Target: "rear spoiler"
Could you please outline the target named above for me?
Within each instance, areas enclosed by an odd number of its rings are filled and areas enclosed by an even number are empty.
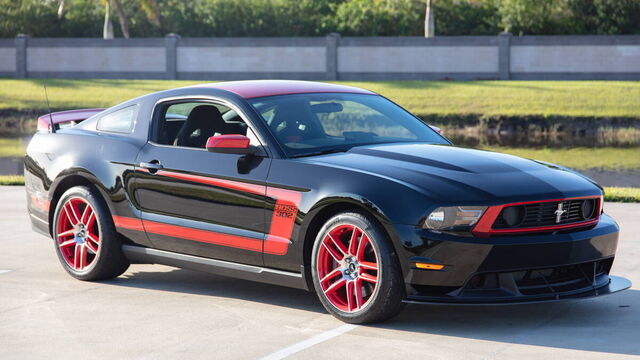
[[[105,110],[104,108],[95,108],[91,109],[82,109],[54,112],[40,116],[37,120],[37,131],[51,132],[51,122],[56,129],[73,126],[87,119],[88,118]]]

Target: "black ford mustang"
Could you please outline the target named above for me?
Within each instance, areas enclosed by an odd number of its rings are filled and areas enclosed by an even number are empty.
[[[600,296],[630,287],[629,281],[609,275],[616,249],[619,226],[603,212],[603,190],[588,179],[565,168],[502,154],[455,147],[435,130],[386,98],[362,89],[322,83],[287,81],[246,81],[200,85],[149,94],[109,108],[67,111],[43,116],[25,157],[25,177],[29,211],[34,229],[54,239],[55,249],[64,268],[74,277],[85,281],[119,277],[131,263],[158,263],[316,291],[326,310],[344,321],[356,323],[379,321],[397,314],[405,302],[471,304],[519,303]]]

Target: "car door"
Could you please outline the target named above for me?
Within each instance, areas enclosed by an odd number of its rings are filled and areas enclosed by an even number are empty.
[[[265,212],[266,178],[271,160],[253,131],[230,104],[226,103],[184,99],[158,103],[154,111],[152,129],[148,143],[143,148],[137,157],[135,199],[142,212],[142,221],[150,240],[156,248],[175,252],[262,266],[262,251],[265,227]],[[205,145],[208,135],[239,134],[249,136],[252,146],[260,147],[260,151],[254,155],[245,155],[207,152]],[[221,123],[217,113],[226,120]]]

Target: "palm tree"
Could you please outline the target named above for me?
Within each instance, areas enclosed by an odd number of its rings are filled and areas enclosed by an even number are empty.
[[[425,15],[425,32],[424,36],[427,38],[436,36],[435,35],[435,27],[434,14],[432,6],[432,0],[427,0],[427,3]]]
[[[107,3],[111,1],[115,6],[117,15],[118,15],[120,25],[122,33],[125,38],[130,38],[128,24],[128,19],[126,13],[125,13],[121,3],[120,0],[106,0]]]
[[[64,18],[63,17],[67,7],[70,3],[71,0],[59,0],[58,2],[58,6],[57,15],[58,19]]]
[[[152,24],[157,27],[161,27],[160,18],[160,13],[158,4],[156,0],[139,0],[141,8],[145,13],[148,21]]]
[[[124,37],[129,39],[130,35],[128,21],[128,17],[120,0],[100,0],[100,3],[105,6],[105,15],[103,29],[103,39],[114,39],[113,24],[111,20],[111,7],[114,6],[118,17],[121,30]],[[138,0],[141,7],[145,13],[148,21],[156,27],[160,27],[160,16],[159,7],[156,0]],[[58,0],[58,10],[57,12],[58,18],[63,18],[66,11],[71,5],[71,0]]]
[[[110,8],[111,4],[110,0],[106,0],[105,2],[104,0],[105,6],[105,13],[103,29],[103,39],[113,39],[114,37],[113,26],[110,16]]]

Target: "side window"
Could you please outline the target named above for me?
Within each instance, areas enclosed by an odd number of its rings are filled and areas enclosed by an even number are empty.
[[[133,130],[133,128],[137,114],[137,105],[133,105],[106,115],[99,119],[97,123],[97,130],[106,132],[129,133]]]
[[[240,116],[233,110],[226,106],[216,103],[200,101],[174,101],[158,105],[154,113],[154,124],[151,141],[164,145],[199,148],[205,148],[207,139],[212,136],[228,134],[238,134],[248,136],[254,145],[259,145],[257,138],[250,130]]]

